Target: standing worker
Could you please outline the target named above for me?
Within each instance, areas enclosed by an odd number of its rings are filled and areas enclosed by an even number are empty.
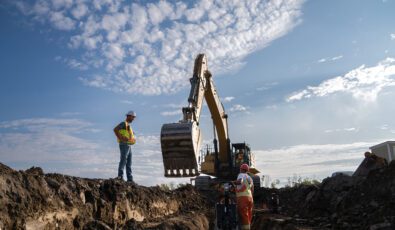
[[[252,221],[253,199],[253,192],[254,188],[252,179],[247,173],[249,170],[249,166],[245,163],[240,166],[240,172],[235,183],[237,185],[236,190],[237,203],[237,207],[241,223],[241,229],[249,229]]]
[[[114,132],[118,140],[120,151],[120,160],[118,170],[118,179],[123,179],[123,171],[126,165],[126,171],[127,181],[134,183],[132,173],[132,153],[131,146],[135,144],[136,141],[131,125],[137,114],[133,111],[129,111],[126,115],[126,120],[122,122],[114,128]]]

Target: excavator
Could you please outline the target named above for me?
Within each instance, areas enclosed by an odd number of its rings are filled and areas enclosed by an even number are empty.
[[[199,189],[210,189],[210,185],[236,179],[239,172],[240,163],[247,163],[250,167],[250,171],[256,188],[260,186],[260,178],[256,174],[260,173],[255,167],[255,161],[254,156],[248,144],[244,143],[231,143],[228,130],[228,117],[220,100],[207,64],[207,58],[205,54],[198,54],[195,60],[192,79],[190,78],[191,87],[187,106],[182,108],[182,112],[183,116],[181,120],[175,123],[162,124],[160,137],[162,154],[165,173],[165,177],[195,177],[195,186]],[[202,135],[199,124],[204,99],[212,117],[214,134],[213,147],[205,150],[201,150]]]

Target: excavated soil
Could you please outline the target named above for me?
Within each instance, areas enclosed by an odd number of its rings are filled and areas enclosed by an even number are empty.
[[[214,208],[217,196],[216,192],[198,191],[190,184],[174,190],[168,190],[157,187],[145,187],[113,179],[88,179],[56,174],[45,174],[41,168],[33,167],[25,171],[16,171],[0,163],[0,230],[7,229],[214,229]],[[306,186],[302,185],[290,188],[272,189],[261,188],[255,192],[255,208],[252,229],[367,229],[372,230],[395,229],[395,161],[387,167],[373,171],[365,178],[359,177],[338,176],[326,179],[319,185]],[[271,199],[274,193],[279,199],[279,205],[277,210]]]
[[[264,214],[256,216],[254,225],[254,229],[355,229],[384,230],[395,229],[395,160],[389,166],[371,171],[366,177],[353,177],[341,175],[334,177],[324,179],[321,184],[306,186],[303,185],[291,188],[273,189],[262,189],[256,194],[255,205],[261,205],[266,202],[272,193],[278,194],[280,202],[280,215]]]
[[[32,168],[25,171],[16,171],[0,163],[0,229],[209,229],[209,221],[206,215],[208,206],[205,200],[192,186],[185,186],[174,191],[164,190],[159,187],[147,187],[135,185],[122,181],[113,179],[106,180],[94,179],[86,179],[56,174],[44,174],[41,168]]]

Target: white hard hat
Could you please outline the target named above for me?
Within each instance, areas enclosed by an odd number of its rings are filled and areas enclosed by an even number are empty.
[[[136,113],[135,112],[131,110],[132,111],[130,111],[125,115],[127,116],[131,116],[136,117]]]

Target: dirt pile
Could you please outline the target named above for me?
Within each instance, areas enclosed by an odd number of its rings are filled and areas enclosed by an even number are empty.
[[[298,227],[308,227],[320,229],[395,229],[395,162],[392,162],[389,167],[375,170],[370,172],[366,178],[345,176],[341,175],[325,179],[321,184],[314,186],[300,186],[292,188],[284,188],[277,190],[262,189],[257,196],[256,204],[265,202],[265,198],[270,197],[271,193],[275,193],[279,195],[282,216],[268,219],[268,215],[257,215],[256,222],[262,224],[271,224],[275,226],[270,229],[300,229]],[[287,228],[280,227],[288,225]]]
[[[0,163],[0,229],[151,229],[209,229],[209,221],[206,216],[208,205],[203,197],[191,186],[186,186],[173,191],[165,190],[158,187],[147,187],[134,185],[118,180],[85,179],[57,174],[44,174],[41,168],[34,167],[24,171],[16,171]]]
[[[87,179],[56,174],[45,174],[41,168],[34,167],[24,171],[16,171],[0,163],[0,229],[213,229],[214,224],[214,209],[218,194],[213,191],[199,192],[189,184],[173,191],[157,187],[147,187],[131,184],[118,180]],[[300,185],[292,188],[270,189],[261,188],[255,192],[255,208],[252,229],[359,229],[382,230],[395,228],[395,161],[386,168],[374,170],[365,178],[344,176],[340,175],[326,179],[320,184],[313,186]],[[271,202],[268,201],[272,194],[278,195],[280,202],[280,206],[277,213],[270,212],[264,205],[265,204],[272,208]]]

